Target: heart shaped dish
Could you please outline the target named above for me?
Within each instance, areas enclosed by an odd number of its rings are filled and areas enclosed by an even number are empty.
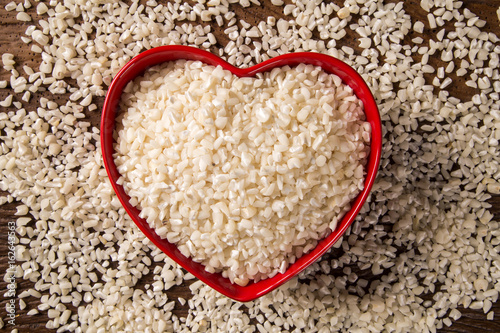
[[[377,106],[368,86],[357,72],[342,61],[323,54],[302,52],[282,55],[245,69],[235,67],[209,52],[186,46],[164,46],[145,51],[134,58],[122,68],[114,78],[108,90],[103,108],[101,122],[101,146],[105,167],[112,185],[120,201],[127,212],[143,233],[160,249],[184,268],[208,285],[223,294],[238,301],[249,301],[268,293],[296,275],[323,255],[344,233],[354,220],[368,196],[375,179],[381,156],[382,135],[381,122]],[[219,66],[238,77],[253,77],[260,73],[270,71],[275,68],[287,66],[293,67],[303,64],[321,67],[324,72],[338,76],[344,84],[349,86],[357,97],[363,104],[366,121],[371,125],[370,151],[365,168],[364,188],[351,203],[351,208],[338,223],[336,227],[311,250],[290,264],[284,273],[279,273],[269,278],[243,286],[234,283],[219,273],[210,273],[205,270],[205,266],[183,255],[176,245],[159,236],[144,218],[140,217],[140,210],[130,203],[130,198],[119,180],[121,176],[115,163],[114,133],[120,100],[127,84],[142,75],[151,67],[176,60],[186,60],[199,61],[210,66]]]

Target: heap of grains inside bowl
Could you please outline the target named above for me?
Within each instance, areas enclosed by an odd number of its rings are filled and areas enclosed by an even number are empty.
[[[16,221],[15,271],[2,260],[3,281],[16,280],[16,330],[30,332],[35,321],[56,332],[244,332],[360,332],[413,332],[492,331],[499,325],[500,265],[500,148],[500,26],[495,14],[499,1],[449,0],[394,1],[374,0],[214,0],[206,1],[0,0],[3,33],[0,77],[0,206],[4,222]],[[99,137],[100,106],[113,76],[134,56],[149,48],[170,44],[195,46],[212,52],[237,67],[248,67],[284,53],[310,51],[331,55],[347,63],[363,76],[377,101],[383,125],[382,163],[369,197],[352,225],[331,251],[281,287],[249,303],[236,302],[196,280],[147,239],[122,208],[103,167]],[[11,331],[5,306],[0,306],[0,330]],[[7,242],[7,232],[0,233],[0,241]]]
[[[126,87],[120,106],[121,113],[117,120],[116,164],[121,175],[120,181],[131,198],[131,204],[141,209],[141,214],[158,235],[177,245],[182,254],[204,265],[208,272],[220,272],[234,283],[245,286],[250,280],[257,281],[284,272],[289,264],[316,246],[318,240],[326,236],[350,207],[350,203],[364,187],[364,167],[369,152],[370,124],[366,122],[362,103],[340,78],[311,65],[277,68],[254,77],[239,78],[221,67],[209,66],[199,62],[181,60],[160,65],[149,70]]]

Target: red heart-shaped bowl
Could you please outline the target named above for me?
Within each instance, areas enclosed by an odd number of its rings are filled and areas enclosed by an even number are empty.
[[[235,67],[209,52],[186,46],[162,46],[144,52],[135,57],[122,68],[114,78],[108,90],[103,108],[101,122],[101,144],[104,164],[113,188],[126,211],[145,235],[166,254],[183,267],[205,283],[219,292],[233,299],[244,302],[257,298],[273,290],[297,274],[319,258],[323,254],[341,237],[357,215],[368,196],[375,179],[380,160],[382,139],[381,122],[377,106],[368,86],[357,72],[345,63],[328,55],[307,52],[286,54],[273,58],[254,66],[244,69]],[[234,284],[220,274],[215,274],[205,271],[204,266],[182,255],[175,245],[170,243],[165,239],[160,238],[144,219],[139,217],[140,211],[129,203],[129,197],[125,192],[123,186],[116,183],[120,176],[113,158],[114,150],[113,132],[115,127],[115,117],[123,89],[130,81],[144,73],[146,69],[164,62],[179,60],[177,59],[194,60],[215,66],[219,65],[240,77],[253,77],[257,73],[268,71],[276,67],[281,67],[286,65],[293,66],[303,63],[321,67],[325,72],[334,74],[340,77],[344,83],[350,86],[358,97],[364,104],[364,111],[372,129],[369,158],[366,168],[366,176],[364,189],[352,203],[352,207],[329,236],[319,242],[314,249],[291,264],[285,273],[254,283],[250,283],[245,287]]]

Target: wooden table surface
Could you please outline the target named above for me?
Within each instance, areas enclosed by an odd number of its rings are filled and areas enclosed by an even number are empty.
[[[42,57],[31,51],[29,47],[19,39],[30,24],[17,21],[15,17],[16,12],[6,12],[4,6],[11,0],[0,0],[0,53],[9,52],[15,54],[19,69],[25,64],[37,69]],[[463,316],[450,327],[442,329],[441,332],[500,332],[500,301],[493,306],[496,318],[492,321],[486,321],[486,315],[479,311],[461,309]],[[0,274],[2,278],[0,284],[0,316],[6,323],[6,310],[5,306],[8,299],[3,296],[7,285],[2,279],[7,266],[7,222],[15,219],[14,215],[18,202],[8,203],[0,206]],[[493,32],[500,36],[500,23],[496,15],[496,11],[500,5],[500,0],[464,0],[464,7],[468,8],[482,19],[486,20],[487,24],[483,29],[489,32]],[[32,316],[26,314],[28,310],[35,308],[40,302],[34,298],[26,298],[27,306],[24,310],[16,309],[16,327],[19,332],[55,332],[44,327],[48,319],[45,313]],[[255,24],[268,16],[273,15],[278,18],[283,16],[281,8],[271,6],[268,0],[261,1],[263,6],[244,9],[238,6],[232,6],[238,17],[244,19],[251,24]],[[414,18],[427,23],[426,12],[419,7],[420,0],[405,1],[405,11]],[[171,300],[180,297],[188,298],[192,295],[186,284],[173,288],[167,292]],[[468,100],[475,92],[471,89],[460,89],[460,83],[450,90],[452,95]],[[215,31],[214,33],[220,45],[225,45],[229,40],[216,24],[212,24]],[[500,217],[500,198],[496,197],[489,200],[493,205],[492,211],[497,221]],[[17,293],[32,287],[33,283],[17,278]],[[30,103],[23,103],[28,111],[36,108],[36,102],[45,93],[37,93]],[[349,35],[336,45],[341,46],[346,45],[357,48],[357,42],[354,38],[350,39]],[[175,314],[184,317],[187,313],[187,306],[176,305]],[[98,125],[100,113],[96,112],[89,116],[93,124]],[[0,67],[0,81],[10,78],[8,72]],[[152,273],[140,280],[141,285],[152,282]],[[10,93],[10,89],[0,89],[0,100],[2,100]],[[27,10],[35,20],[38,18],[33,7]],[[54,97],[59,101],[63,101],[69,97],[65,95],[59,95]],[[435,36],[437,29],[433,30],[426,30],[428,33],[427,37]],[[6,325],[1,331],[10,331],[13,327]],[[102,106],[103,98],[98,98],[97,102],[98,106]],[[411,32],[406,38],[410,39],[414,37]],[[0,196],[5,196],[9,194],[0,191]],[[460,82],[460,78],[454,78],[454,82]],[[3,107],[4,111],[14,109]],[[334,1],[339,5],[344,1]]]

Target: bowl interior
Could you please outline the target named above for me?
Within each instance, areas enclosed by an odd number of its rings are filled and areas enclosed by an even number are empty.
[[[271,291],[291,278],[315,261],[331,247],[344,233],[360,210],[367,197],[375,179],[380,160],[382,138],[381,123],[377,105],[367,85],[358,73],[348,65],[335,58],[323,54],[302,52],[282,55],[246,69],[236,68],[213,54],[196,48],[184,46],[162,46],[141,53],[124,66],[114,78],[108,90],[103,108],[101,120],[101,146],[105,167],[112,185],[120,201],[127,212],[143,233],[157,246],[170,257],[183,267],[205,283],[221,293],[238,301],[249,301],[259,297]],[[288,268],[286,272],[244,287],[234,284],[220,274],[214,274],[206,272],[203,266],[182,255],[175,245],[159,237],[143,218],[139,217],[139,210],[129,203],[129,197],[125,192],[123,186],[116,184],[120,176],[113,159],[114,149],[113,133],[115,126],[115,117],[119,101],[123,90],[127,83],[144,73],[146,69],[161,63],[178,59],[197,60],[210,65],[219,65],[239,76],[253,76],[257,73],[267,71],[277,67],[288,65],[292,66],[304,63],[322,67],[325,72],[334,74],[340,77],[345,84],[349,85],[364,104],[364,109],[366,117],[372,128],[372,134],[370,146],[370,154],[366,168],[365,187],[352,204],[352,208],[338,224],[336,229],[327,237],[319,242],[315,249],[304,255]]]

